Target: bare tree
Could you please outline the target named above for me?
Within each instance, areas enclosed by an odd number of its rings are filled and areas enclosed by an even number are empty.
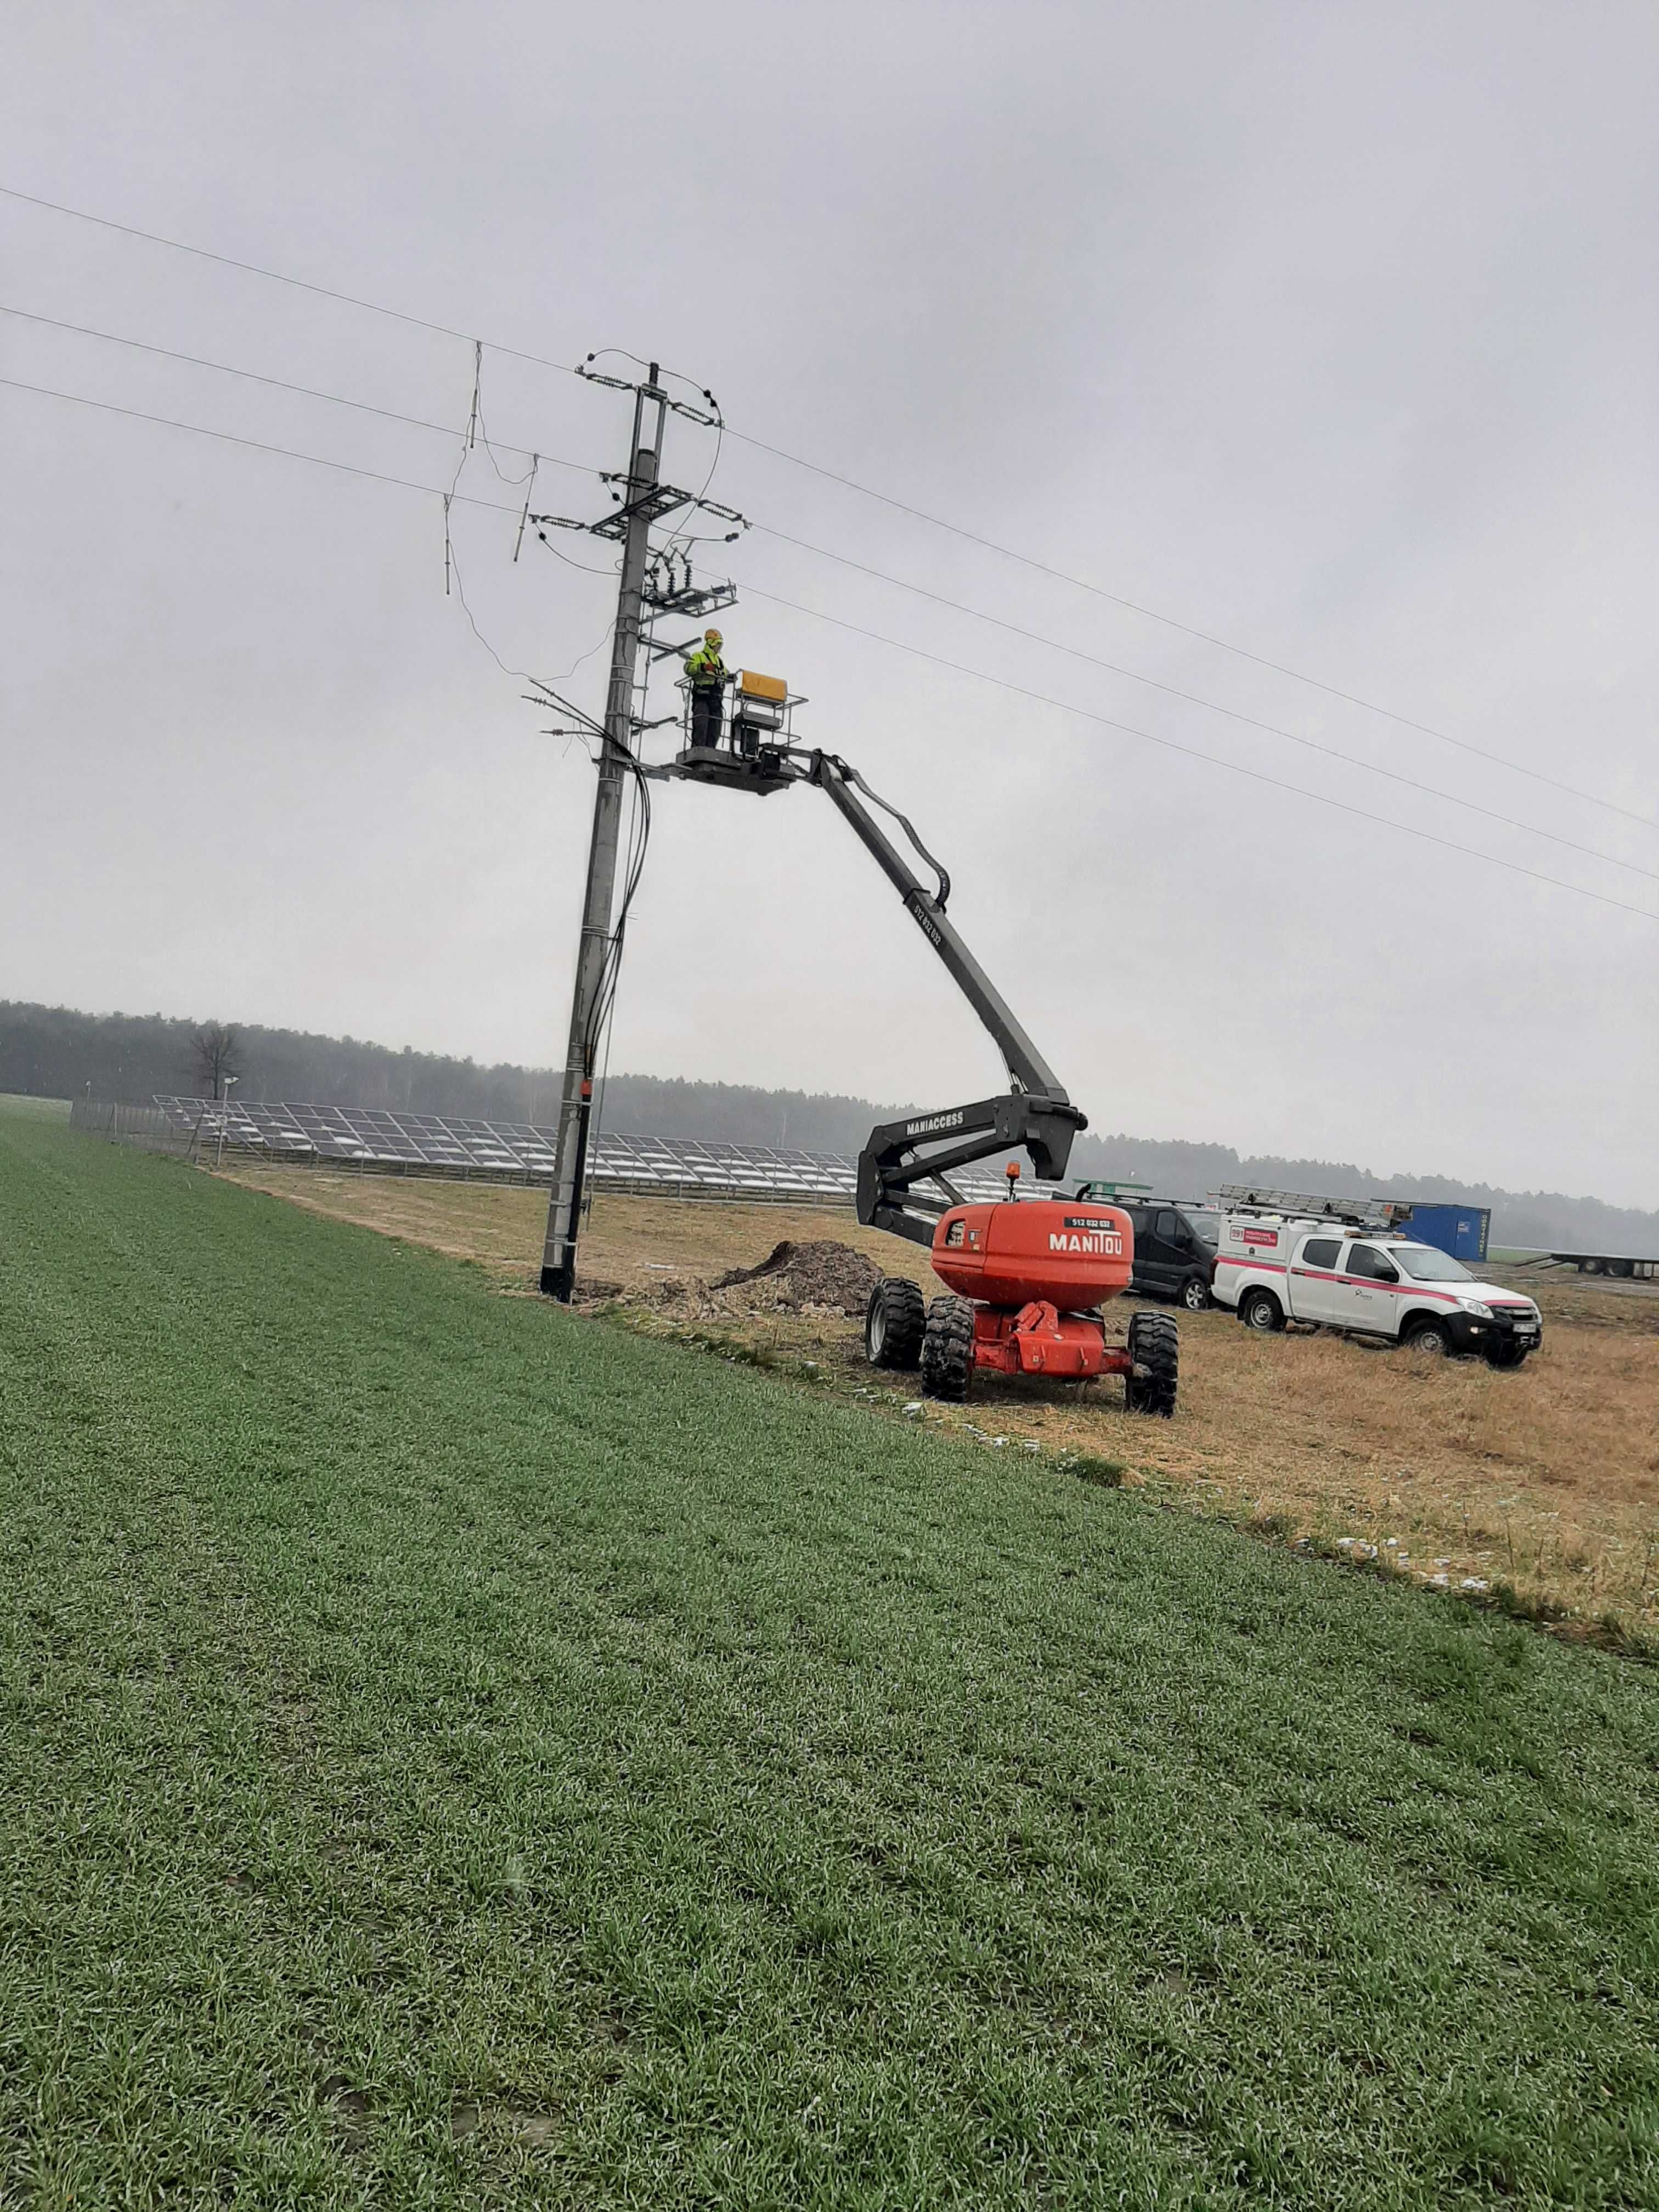
[[[227,1079],[240,1077],[242,1062],[240,1038],[235,1028],[213,1022],[195,1033],[193,1044],[198,1075],[202,1084],[211,1085],[211,1097],[216,1101],[223,1096]]]

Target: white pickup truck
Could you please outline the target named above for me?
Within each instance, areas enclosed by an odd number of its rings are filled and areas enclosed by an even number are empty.
[[[1279,1330],[1291,1321],[1396,1342],[1435,1353],[1480,1354],[1496,1368],[1517,1368],[1542,1340],[1539,1308],[1523,1295],[1475,1279],[1462,1263],[1442,1250],[1386,1231],[1367,1231],[1330,1221],[1296,1220],[1246,1212],[1223,1216],[1212,1285],[1216,1304],[1236,1310],[1246,1326],[1262,1331]]]

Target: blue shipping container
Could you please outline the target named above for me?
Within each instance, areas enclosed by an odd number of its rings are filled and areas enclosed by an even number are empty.
[[[1449,1205],[1413,1204],[1405,1232],[1419,1241],[1436,1247],[1462,1261],[1484,1262],[1487,1256],[1491,1209]]]

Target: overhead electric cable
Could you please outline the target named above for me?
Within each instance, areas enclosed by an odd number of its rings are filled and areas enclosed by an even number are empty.
[[[447,510],[451,503],[462,503],[512,515],[518,510],[503,503],[476,498],[295,450],[76,395],[0,377],[0,386],[64,400],[164,427],[184,430],[265,453],[301,460],[384,484],[426,494],[442,501]],[[465,596],[458,561],[447,539],[446,550],[447,569],[452,569],[456,592],[473,634],[505,674],[532,682],[541,681],[524,671],[509,667],[479,629]],[[579,658],[576,667],[599,648],[597,644]],[[584,570],[587,574],[602,574],[604,570]]]
[[[116,221],[0,184],[0,195],[85,222],[272,281],[470,344],[476,343],[473,334],[356,295]],[[492,350],[562,373],[574,373],[571,364],[558,362],[491,341]]]
[[[481,630],[467,599],[459,560],[446,534],[446,556],[447,574],[453,571],[454,589],[471,632],[503,674],[532,684],[539,680],[526,671],[508,666],[496,648]]]
[[[1392,769],[1212,700],[969,606],[926,587],[762,524],[753,524],[756,532],[971,618],[976,622],[1206,709],[1326,757],[1556,844],[1578,854],[1659,883],[1659,871],[1627,860]]]
[[[317,455],[297,449],[214,429],[205,426],[0,376],[0,386],[50,398],[127,418],[179,430],[261,453],[292,459],[371,481],[423,494],[451,504],[462,504],[514,516],[520,512],[517,507],[453,491]],[[601,576],[615,571],[590,568],[560,553],[557,557],[585,574]]]
[[[1581,886],[1327,795],[1267,773],[1075,705],[788,599],[750,584],[742,583],[742,592],[1037,703],[1299,797],[1593,902],[1659,924],[1659,913]]]
[[[1659,829],[1658,820],[1490,750],[1129,599],[759,438],[722,423],[722,434],[987,550],[1200,641],[1519,775],[1651,829]],[[469,332],[351,295],[0,184],[3,197],[262,277],[467,343],[480,343]],[[580,374],[580,366],[556,361],[491,340],[492,350],[560,374]]]
[[[1613,908],[1659,922],[1659,914],[1579,886],[1292,783],[1051,696],[793,601],[750,584],[743,586],[753,596],[1039,703],[1329,807]],[[126,418],[181,430],[258,452],[295,459],[443,501],[443,489],[283,447],[0,376],[0,386],[64,401]],[[518,510],[511,505],[457,494],[454,501],[514,516]]]
[[[544,532],[538,531],[538,536],[539,540],[550,552],[564,563],[585,574],[594,575],[606,574],[614,575],[617,572],[617,564],[613,563],[609,568],[594,568],[560,551]]]
[[[433,422],[317,387],[313,387],[125,336],[0,303],[0,313],[296,394],[374,415],[404,426],[417,428],[453,439],[460,434],[453,425]],[[571,463],[537,450],[533,456],[542,463],[597,477],[603,472],[590,465]],[[486,434],[485,443],[531,459],[533,449],[497,439],[492,441]]]
[[[727,425],[729,436],[1009,560],[1187,635],[1431,738],[1494,765],[1652,829],[1659,829],[1659,820],[1497,754],[1309,674],[1158,611],[888,495]]]
[[[382,483],[416,491],[441,500],[447,496],[444,489],[306,453],[301,450],[210,428],[204,426],[6,377],[0,377],[0,386],[191,434],[262,453],[283,456]],[[454,501],[516,516],[518,507],[456,493]]]

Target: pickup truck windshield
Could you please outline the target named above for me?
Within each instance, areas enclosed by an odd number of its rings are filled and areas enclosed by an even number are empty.
[[[1473,1279],[1468,1270],[1452,1256],[1431,1247],[1415,1244],[1390,1246],[1390,1255],[1407,1276],[1418,1281],[1455,1281]]]

